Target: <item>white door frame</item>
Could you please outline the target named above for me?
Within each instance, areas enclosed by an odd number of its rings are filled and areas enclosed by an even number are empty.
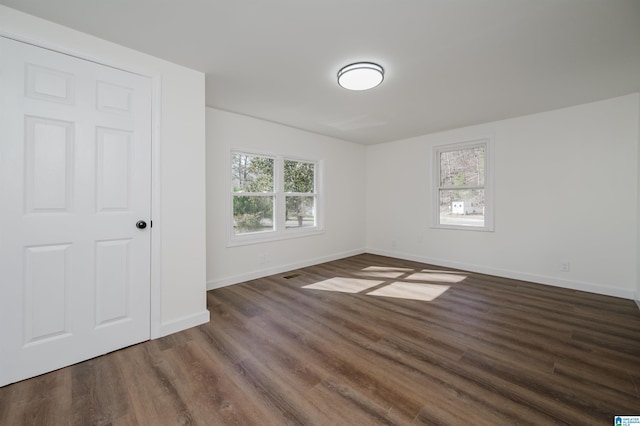
[[[0,28],[0,36],[17,41],[109,67],[150,78],[152,84],[151,145],[151,215],[150,219],[152,226],[150,230],[151,234],[150,271],[150,339],[162,337],[161,330],[161,245],[162,224],[161,217],[161,113],[162,75],[157,71],[142,68],[128,64],[99,57],[84,51],[79,51],[47,41],[9,32]]]

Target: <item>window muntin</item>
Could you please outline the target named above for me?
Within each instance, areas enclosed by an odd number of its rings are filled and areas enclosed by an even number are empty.
[[[292,237],[320,231],[318,212],[318,192],[319,162],[233,151],[231,151],[231,202],[232,221],[230,239],[230,244],[239,244]]]
[[[434,149],[435,164],[434,165],[436,186],[435,191],[435,226],[443,228],[487,230],[492,230],[490,194],[490,188],[487,184],[489,149],[488,141],[484,140],[470,143],[441,146]]]

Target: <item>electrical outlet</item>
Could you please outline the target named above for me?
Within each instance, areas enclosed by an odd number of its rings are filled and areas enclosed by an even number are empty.
[[[560,271],[563,272],[569,272],[570,270],[570,262],[567,260],[564,260],[560,261]]]

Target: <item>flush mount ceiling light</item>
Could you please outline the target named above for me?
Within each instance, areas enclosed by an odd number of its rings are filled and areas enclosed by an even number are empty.
[[[345,66],[337,73],[338,84],[345,89],[358,91],[371,89],[379,85],[384,80],[384,69],[378,64],[367,62],[360,62]]]

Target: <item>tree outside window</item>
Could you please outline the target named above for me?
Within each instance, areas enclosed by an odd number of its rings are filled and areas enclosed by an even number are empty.
[[[274,227],[274,202],[275,198],[274,185],[274,159],[272,158],[240,153],[232,153],[232,160],[233,212],[233,227],[235,235],[247,233],[273,231]]]
[[[491,188],[487,186],[488,141],[478,141],[476,142],[436,147],[434,151],[436,176],[435,177],[436,186],[435,190],[437,210],[435,227],[463,229],[468,228],[486,230],[492,230],[490,204],[488,200]]]
[[[313,229],[318,227],[317,212],[317,162],[298,160],[239,152],[232,152],[231,155],[233,236],[247,236],[251,235],[280,234],[300,228]]]
[[[286,228],[306,227],[315,226],[315,164],[313,163],[291,160],[284,160],[284,172],[285,210],[285,220]]]

